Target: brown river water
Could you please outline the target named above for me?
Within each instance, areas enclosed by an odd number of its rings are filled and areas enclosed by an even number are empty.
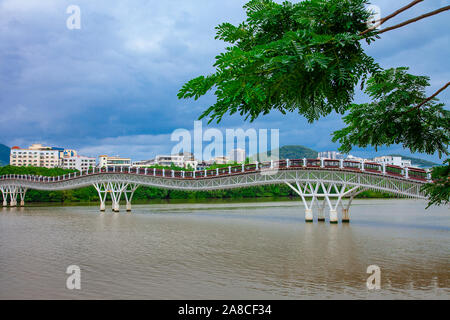
[[[100,213],[97,207],[91,206],[0,208],[0,299],[348,299],[450,299],[450,211],[448,207],[435,207],[425,210],[426,203],[422,201],[393,200],[356,200],[350,209],[351,223],[334,225],[323,223],[308,224],[304,222],[304,211],[299,201],[230,203],[224,202],[133,205],[133,213]],[[66,268],[71,265],[78,265],[81,271],[81,290],[66,289]],[[366,285],[367,269],[371,265],[378,265],[381,271],[381,290],[369,290]]]

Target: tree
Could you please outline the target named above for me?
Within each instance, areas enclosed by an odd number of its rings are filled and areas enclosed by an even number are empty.
[[[414,76],[406,72],[408,68],[394,68],[380,72],[369,80],[365,91],[372,99],[372,103],[356,104],[350,104],[347,116],[343,118],[348,127],[334,132],[333,141],[341,143],[341,152],[348,153],[354,144],[360,147],[374,146],[376,148],[383,145],[397,144],[401,143],[412,152],[419,152],[431,154],[437,151],[440,155],[449,153],[447,149],[450,138],[450,111],[444,109],[444,104],[438,103],[436,98],[428,99],[425,94],[425,88],[429,86],[429,78],[422,76]]]
[[[373,27],[366,27],[372,14],[366,10],[368,0],[306,0],[294,4],[288,1],[278,4],[271,0],[252,0],[244,6],[247,16],[245,21],[236,26],[229,23],[218,25],[216,38],[229,44],[224,53],[219,54],[214,65],[216,72],[207,76],[201,76],[187,82],[178,93],[178,98],[199,98],[214,89],[216,100],[215,104],[206,109],[200,117],[220,122],[225,114],[237,113],[253,122],[258,116],[277,110],[284,114],[295,111],[312,122],[333,112],[343,115],[347,127],[334,133],[334,140],[342,143],[341,150],[347,152],[355,145],[359,146],[400,144],[414,152],[448,154],[449,126],[449,113],[435,97],[448,87],[449,82],[430,97],[426,97],[425,88],[429,86],[429,77],[408,74],[406,68],[383,69],[374,59],[365,53],[362,41],[370,44],[380,39],[382,34],[449,10],[450,5],[381,30],[375,29],[394,17],[423,1],[416,0],[378,21],[372,21]],[[360,105],[352,104],[358,85],[367,92],[372,101]]]
[[[287,2],[280,5],[270,0],[252,0],[244,6],[248,19],[237,27],[227,22],[218,26],[216,38],[232,44],[225,52],[216,57],[216,73],[206,77],[201,76],[190,81],[181,88],[179,98],[198,98],[216,86],[217,102],[202,114],[201,118],[209,116],[211,120],[220,121],[227,112],[231,114],[238,112],[253,121],[261,114],[266,114],[275,109],[283,113],[297,111],[311,122],[334,111],[342,113],[353,98],[355,87],[360,80],[377,71],[379,67],[372,58],[364,53],[359,34],[367,29],[366,22],[371,15],[365,8],[366,0],[353,0],[349,1],[335,0],[326,1],[309,0],[294,4]],[[369,44],[374,39],[374,32],[370,31],[365,38]]]

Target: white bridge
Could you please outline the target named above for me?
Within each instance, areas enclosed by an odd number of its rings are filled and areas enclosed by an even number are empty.
[[[330,223],[338,223],[338,209],[342,210],[342,222],[349,222],[349,208],[355,196],[366,190],[381,191],[402,197],[426,199],[421,187],[430,180],[430,171],[414,168],[404,168],[373,163],[342,160],[314,159],[301,159],[231,166],[212,170],[192,171],[179,171],[149,168],[125,168],[121,167],[97,168],[82,172],[55,177],[24,175],[5,175],[0,177],[0,188],[3,198],[3,206],[13,206],[17,206],[20,197],[20,206],[24,204],[27,189],[44,190],[66,190],[92,186],[98,191],[101,211],[105,211],[107,195],[111,194],[112,210],[116,212],[120,210],[119,204],[123,193],[127,211],[131,211],[131,203],[134,192],[140,186],[148,186],[169,189],[192,191],[201,191],[247,187],[274,184],[286,184],[301,197],[305,210],[305,218],[307,222],[312,222],[314,218],[313,210],[316,205],[318,221],[325,221],[324,210],[326,206],[329,210]]]

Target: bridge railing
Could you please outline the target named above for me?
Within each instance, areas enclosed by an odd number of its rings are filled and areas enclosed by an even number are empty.
[[[289,170],[301,168],[306,169],[315,169],[340,170],[362,172],[397,177],[419,181],[431,181],[431,176],[430,171],[418,168],[404,168],[392,165],[388,165],[371,162],[367,162],[348,160],[324,159],[296,159],[290,160],[284,160],[247,164],[243,164],[207,170],[185,171],[179,171],[168,169],[125,167],[113,167],[93,168],[77,172],[54,177],[29,175],[25,175],[9,174],[0,176],[0,180],[22,180],[41,183],[53,183],[70,180],[92,175],[117,173],[121,173],[180,179],[201,179],[232,175],[251,173],[274,169]]]

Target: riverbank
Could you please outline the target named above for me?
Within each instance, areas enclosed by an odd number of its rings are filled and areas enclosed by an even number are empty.
[[[284,184],[276,185],[264,185],[252,187],[222,190],[200,191],[169,190],[145,186],[140,186],[135,192],[133,198],[133,203],[152,203],[152,201],[181,200],[187,200],[187,203],[197,202],[207,199],[220,199],[228,201],[242,201],[245,199],[252,199],[249,201],[261,201],[258,199],[265,199],[268,201],[279,198],[289,198],[298,199],[298,195],[288,186]],[[39,191],[30,189],[26,194],[25,203],[56,203],[60,204],[89,203],[99,203],[99,197],[98,193],[93,186],[78,189],[59,191]],[[58,168],[54,169],[27,167],[23,168],[7,166],[0,168],[0,174],[24,174],[50,176],[54,176],[71,173],[72,171]],[[358,195],[357,198],[396,198],[386,193],[370,191],[365,191]],[[322,192],[320,187],[318,193]]]
[[[301,198],[297,197],[259,197],[254,198],[214,198],[192,199],[140,199],[131,201],[133,205],[146,205],[169,204],[223,204],[232,203],[236,204],[255,203],[287,202],[301,202]],[[81,207],[98,206],[100,202],[93,200],[95,201],[51,202],[25,202],[25,207]],[[366,201],[373,200],[384,200],[382,199],[391,200],[407,200],[405,199],[397,199],[394,197],[357,197],[358,200]],[[107,201],[106,205],[111,207],[111,201]],[[125,205],[123,201],[120,204]]]

